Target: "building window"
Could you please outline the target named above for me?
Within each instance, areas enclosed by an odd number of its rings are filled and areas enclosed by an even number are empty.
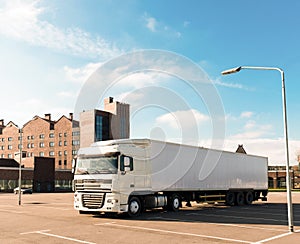
[[[1,150],[4,150],[4,146],[1,146],[1,148],[0,146]]]
[[[54,151],[50,151],[49,154],[49,156],[55,156],[55,155]]]
[[[67,165],[67,160],[64,160],[64,165]]]
[[[40,139],[44,139],[44,134],[40,134],[39,137]]]
[[[12,158],[12,154],[8,154],[8,158]]]
[[[8,141],[12,141],[14,139],[12,137],[8,137]]]
[[[80,135],[80,131],[73,131],[72,134],[72,136],[79,136]]]
[[[72,155],[77,155],[77,150],[72,150]]]
[[[67,141],[64,141],[64,146],[67,146]]]
[[[80,141],[78,140],[73,140],[72,143],[73,146],[76,146],[80,144]]]
[[[65,149],[64,154],[65,155],[67,155],[67,151]]]
[[[108,116],[96,115],[95,118],[95,136],[96,141],[101,141],[109,139],[109,118]]]
[[[27,145],[27,148],[31,148],[31,144],[29,142]]]
[[[1,138],[1,141],[4,142],[6,140],[3,138]]]
[[[49,146],[52,147],[54,147],[54,142],[49,142]]]
[[[61,165],[61,160],[59,160],[59,165]]]
[[[59,146],[62,146],[62,141],[59,141]]]
[[[59,133],[59,137],[62,137],[62,133]]]
[[[44,157],[44,152],[40,152],[39,155],[40,157]]]
[[[34,148],[34,143],[31,143],[31,148]]]
[[[44,142],[40,142],[39,145],[40,148],[44,148]]]
[[[30,136],[27,136],[27,139],[30,140]]]
[[[18,149],[22,149],[23,148],[21,144],[18,144]]]
[[[4,154],[1,154],[1,158],[4,158]]]
[[[65,137],[67,137],[67,133],[65,131],[64,136]]]
[[[96,128],[95,127],[96,137],[96,141],[101,141],[103,140],[102,129],[103,125],[102,124],[103,120],[103,116],[97,115],[96,118],[95,126]]]
[[[61,156],[62,154],[61,150],[60,152],[59,150],[58,155]]]
[[[12,150],[12,145],[8,145],[8,150]]]
[[[34,135],[32,135],[31,137],[32,141],[34,139]]]
[[[54,133],[50,133],[49,136],[50,138],[54,138]]]

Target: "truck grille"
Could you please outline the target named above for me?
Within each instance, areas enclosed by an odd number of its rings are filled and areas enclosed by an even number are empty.
[[[112,180],[110,179],[102,179],[100,180],[76,180],[75,183],[75,190],[78,191],[101,191],[105,190],[110,191],[110,187],[106,189],[107,188],[103,188],[103,185],[110,185],[112,184]]]
[[[104,204],[105,194],[106,193],[101,193],[103,194],[83,194],[82,197],[82,203],[84,207],[91,209],[95,209],[102,208],[103,204]]]

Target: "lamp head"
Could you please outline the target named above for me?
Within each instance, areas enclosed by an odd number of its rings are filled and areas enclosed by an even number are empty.
[[[226,75],[239,72],[242,68],[242,66],[240,66],[238,67],[226,70],[220,73],[223,75]]]

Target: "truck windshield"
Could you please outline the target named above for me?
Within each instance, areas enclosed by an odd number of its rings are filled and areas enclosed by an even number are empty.
[[[104,157],[90,158],[78,158],[76,166],[75,174],[77,175],[88,174],[117,174],[118,160],[116,156],[112,156],[108,157],[106,156],[102,156]]]

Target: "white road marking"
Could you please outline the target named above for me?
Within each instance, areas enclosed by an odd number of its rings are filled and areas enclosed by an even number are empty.
[[[91,244],[96,244],[96,243],[85,241],[73,238],[57,235],[49,233],[47,233],[51,230],[39,230],[41,231],[36,231],[20,233],[20,235],[33,234],[39,234],[53,237],[57,238],[71,241],[80,243]]]
[[[286,230],[283,230],[272,228],[257,227],[253,226],[248,226],[233,224],[218,224],[216,225],[225,226],[230,226],[240,228],[251,229],[255,229],[262,230],[271,231],[286,232]]]
[[[234,239],[228,238],[219,237],[215,236],[204,235],[191,233],[185,232],[181,232],[173,231],[158,229],[144,227],[136,226],[132,226],[117,224],[110,223],[106,223],[106,225],[116,226],[119,227],[131,229],[136,229],[150,231],[164,233],[180,235],[198,237],[211,239],[220,240],[234,242],[243,243],[247,243],[249,244],[253,242],[247,241]],[[94,224],[97,225],[104,225],[102,224]]]
[[[285,233],[280,235],[274,236],[263,240],[257,241],[259,242],[255,242],[252,244],[258,244],[270,241],[281,238],[285,236],[287,236],[293,233],[289,232],[287,233]]]

